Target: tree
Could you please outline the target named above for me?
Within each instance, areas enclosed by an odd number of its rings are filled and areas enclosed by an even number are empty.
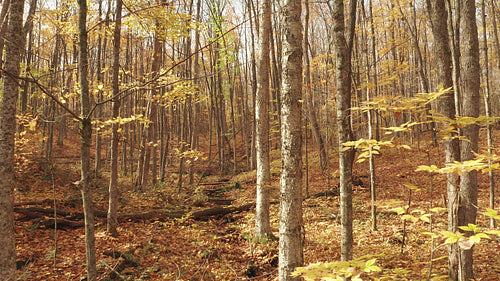
[[[427,8],[430,15],[431,27],[434,39],[434,51],[436,59],[437,71],[437,83],[444,88],[448,88],[453,86],[453,67],[449,36],[447,28],[447,22],[449,17],[444,0],[438,0],[434,1],[426,0]],[[454,172],[446,175],[447,180],[448,214],[448,231],[455,233],[458,229],[458,193],[457,178]],[[455,134],[444,140],[444,145],[445,163],[449,164],[460,160],[458,141]],[[444,116],[450,119],[455,119],[455,101],[453,92],[449,92],[441,97],[439,104],[440,113]],[[457,279],[459,257],[458,246],[455,244],[450,244],[449,249],[449,267],[450,277],[453,281]]]
[[[321,133],[320,127],[312,97],[312,89],[310,65],[309,52],[309,20],[310,16],[309,9],[309,1],[305,1],[304,4],[305,9],[304,22],[304,36],[303,41],[304,63],[304,73],[305,95],[305,107],[306,115],[307,119],[311,125],[311,130],[318,147],[318,151],[320,158],[320,166],[322,173],[326,174],[327,173],[329,161],[328,158],[323,137]],[[307,145],[307,139],[306,142]]]
[[[258,64],[259,74],[257,78],[257,87],[255,112],[256,126],[256,149],[257,171],[257,178],[256,183],[257,187],[256,206],[256,213],[255,236],[257,239],[273,233],[270,226],[269,210],[270,202],[270,174],[269,151],[269,94],[270,84],[269,86],[270,68],[269,45],[271,25],[271,5],[270,0],[263,0],[261,3],[260,36],[259,34]]]
[[[462,80],[462,116],[475,117],[479,117],[480,99],[480,77],[481,71],[479,61],[479,44],[476,20],[476,5],[474,0],[461,0],[461,14],[460,26],[462,30],[460,41]],[[477,171],[471,171],[461,175],[460,180],[459,202],[458,215],[458,226],[464,226],[471,224],[475,224],[477,212],[477,199],[478,192]],[[479,125],[473,124],[464,127],[462,130],[465,140],[460,140],[460,145],[461,161],[473,160],[474,153],[478,153],[479,129]],[[474,279],[473,268],[473,249],[460,249],[460,262],[458,280],[469,280]]]
[[[302,216],[302,148],[301,111],[302,85],[302,47],[301,0],[287,0],[283,8],[283,33],[284,37],[283,52],[283,74],[281,98],[281,159],[282,165],[280,183],[280,204],[279,259],[279,281],[294,280],[299,280],[290,276],[296,267],[301,266],[303,262],[303,243]]]
[[[16,131],[16,110],[18,95],[21,54],[24,46],[22,38],[24,0],[12,0],[10,4],[9,17],[6,34],[4,76],[3,89],[0,112],[0,164],[0,206],[0,249],[0,275],[2,279],[11,281],[16,280],[16,258],[15,249],[14,206],[14,139]]]
[[[95,236],[94,213],[93,205],[92,192],[90,182],[90,150],[92,139],[92,132],[91,113],[88,74],[88,53],[87,30],[87,4],[86,0],[78,0],[78,66],[80,89],[81,115],[81,127],[80,131],[81,137],[81,178],[78,184],[82,194],[85,225],[86,264],[87,270],[87,281],[96,281],[96,267]]]
[[[351,124],[351,115],[350,111],[351,103],[351,53],[353,41],[354,27],[356,16],[356,0],[351,1],[350,5],[349,30],[348,37],[345,36],[344,11],[344,4],[342,0],[335,0],[330,8],[333,18],[333,41],[336,60],[336,66],[337,106],[337,122],[338,134],[339,156],[340,190],[341,241],[341,259],[344,261],[352,259],[353,236],[353,229],[352,222],[353,218],[352,199],[352,168],[354,157],[354,149],[344,149],[344,143],[354,140]]]
[[[118,151],[119,135],[118,130],[119,124],[116,119],[119,117],[120,105],[121,101],[119,95],[120,88],[119,85],[119,79],[120,65],[119,61],[120,55],[120,45],[121,23],[122,0],[116,0],[115,25],[113,47],[113,69],[112,86],[113,90],[112,115],[113,119],[115,119],[112,125],[111,146],[111,169],[109,187],[109,203],[107,221],[107,230],[111,235],[116,237],[118,235],[117,228],[118,191],[117,187],[118,183],[118,159],[119,155]]]

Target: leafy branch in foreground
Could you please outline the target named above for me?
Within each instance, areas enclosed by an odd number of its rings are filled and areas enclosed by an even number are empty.
[[[354,281],[362,281],[362,274],[365,273],[377,272],[382,271],[382,268],[376,265],[376,259],[371,256],[365,256],[349,261],[339,261],[327,263],[317,263],[311,264],[305,267],[297,267],[291,275],[303,277],[306,281],[323,280],[329,280],[333,281],[336,280],[341,281],[346,279],[344,278],[349,278]]]
[[[440,168],[434,165],[419,165],[415,171],[423,171],[442,174],[453,173],[460,175],[464,173],[476,170],[476,171],[487,172],[500,169],[500,156],[493,154],[476,154],[476,158],[474,159],[461,162],[456,161],[452,163],[448,163],[445,167]],[[488,161],[497,162],[490,165]]]

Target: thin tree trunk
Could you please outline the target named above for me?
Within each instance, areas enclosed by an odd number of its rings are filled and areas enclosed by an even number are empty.
[[[251,19],[254,19],[252,10],[251,5],[252,7],[253,1],[251,0],[247,0],[247,7],[249,15],[250,21],[250,31],[251,57],[252,65],[251,63],[252,82],[251,86],[252,90],[252,108],[255,109],[256,107],[257,80],[257,76],[256,65],[255,60],[256,62],[255,47],[255,38],[253,26],[254,21]],[[251,112],[252,114],[252,127],[251,150],[251,156],[250,169],[252,170],[256,168],[256,146],[255,142],[257,138],[256,135],[256,123],[255,116],[256,118],[255,112]]]
[[[339,153],[340,195],[341,235],[341,260],[346,261],[352,259],[353,237],[353,229],[352,222],[353,218],[352,197],[352,168],[354,157],[354,150],[344,150],[344,144],[345,142],[354,140],[351,124],[351,115],[350,111],[351,103],[351,56],[353,33],[356,15],[356,0],[350,2],[350,25],[349,36],[347,40],[345,35],[344,14],[344,4],[342,0],[335,0],[330,8],[333,15],[333,28],[334,32],[333,37],[336,60],[337,107],[337,116],[338,138]]]
[[[328,159],[323,138],[317,118],[312,98],[311,85],[310,61],[309,58],[309,39],[308,35],[309,17],[309,1],[304,2],[305,10],[305,26],[303,43],[304,57],[304,73],[305,95],[306,101],[305,99],[306,116],[309,121],[313,135],[318,147],[318,153],[320,157],[320,168],[323,174],[326,174],[328,167]]]
[[[481,8],[482,26],[484,62],[483,70],[483,74],[485,86],[484,91],[484,99],[485,113],[488,118],[492,116],[491,111],[490,83],[489,72],[489,65],[488,42],[487,33],[486,12],[485,1],[481,0]],[[489,182],[489,208],[494,210],[495,202],[495,184],[494,173],[492,169],[488,172]],[[487,143],[488,147],[487,149],[489,154],[493,154],[492,124],[487,124]],[[495,219],[491,217],[490,220],[490,227],[495,228]],[[488,165],[491,169],[492,160],[488,158]]]
[[[272,234],[270,223],[269,211],[270,201],[270,176],[269,143],[269,96],[270,82],[269,84],[270,70],[269,44],[271,25],[271,5],[270,0],[262,0],[260,10],[261,22],[258,51],[258,66],[259,74],[257,78],[257,88],[255,113],[256,127],[256,141],[257,175],[256,184],[257,188],[256,201],[256,210],[255,237],[258,239],[270,234]]]
[[[114,121],[112,125],[111,146],[111,166],[109,188],[109,201],[107,219],[107,230],[113,238],[118,236],[117,226],[118,222],[117,216],[118,204],[118,166],[119,150],[118,146],[119,142],[119,135],[118,131],[119,123],[116,122],[118,117],[119,117],[121,101],[118,95],[120,91],[119,83],[120,59],[121,20],[122,6],[122,0],[116,0],[115,21],[113,44],[113,59],[112,96],[115,97],[112,102],[112,117]]]
[[[376,185],[375,168],[375,164],[373,150],[372,146],[370,143],[369,152],[369,160],[370,182],[371,209],[372,228],[373,232],[377,230],[376,203]],[[372,0],[369,1],[370,20],[371,50],[373,66],[373,83],[374,95],[376,98],[378,89],[377,57],[376,51],[375,40],[375,31],[374,26]],[[368,109],[367,113],[368,131],[368,138],[369,140],[373,139],[373,131],[372,127],[373,111]],[[370,87],[367,87],[367,101],[370,101]],[[370,69],[367,70],[368,76],[368,81],[370,81]]]
[[[9,21],[8,14],[11,2],[11,0],[5,0],[2,4],[2,9],[0,13],[0,67],[3,67],[4,63],[4,59],[3,54],[4,53],[5,41],[8,25],[8,19]],[[0,77],[2,77],[1,73],[0,72]]]
[[[79,37],[78,50],[78,63],[81,104],[81,116],[82,120],[81,129],[81,178],[79,183],[79,187],[82,193],[85,225],[86,264],[87,272],[87,281],[96,281],[96,260],[95,237],[94,212],[93,206],[91,185],[90,184],[90,150],[92,139],[92,126],[90,114],[90,101],[88,77],[88,61],[87,22],[87,4],[86,0],[78,0],[78,33]]]

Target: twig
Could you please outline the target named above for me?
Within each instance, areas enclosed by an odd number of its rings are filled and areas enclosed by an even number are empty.
[[[50,168],[52,185],[53,193],[54,213],[54,261],[53,265],[54,271],[56,270],[57,266],[57,257],[58,237],[57,214],[57,209],[56,192],[54,176],[53,169],[53,163],[51,163],[51,167]]]

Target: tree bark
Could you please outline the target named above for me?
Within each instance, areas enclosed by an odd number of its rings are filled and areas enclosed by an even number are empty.
[[[270,234],[272,234],[269,215],[270,187],[270,172],[269,149],[269,93],[270,85],[269,80],[270,68],[269,45],[271,25],[271,5],[270,0],[264,0],[261,2],[260,23],[260,31],[258,51],[258,66],[259,74],[257,78],[257,88],[255,113],[256,127],[256,150],[257,170],[256,187],[257,185],[256,205],[255,237],[258,239]]]
[[[86,0],[78,0],[78,33],[79,37],[78,46],[78,65],[80,89],[81,109],[81,176],[79,187],[82,193],[85,222],[86,267],[87,269],[87,281],[96,281],[96,261],[95,236],[94,213],[92,197],[92,190],[90,184],[90,150],[92,139],[92,126],[90,114],[90,101],[88,75],[88,60],[87,23],[87,4]]]
[[[290,276],[294,269],[303,264],[303,245],[302,206],[302,136],[301,123],[302,73],[302,47],[301,0],[287,0],[283,8],[283,33],[284,37],[283,52],[283,74],[281,100],[281,159],[282,163],[280,184],[281,188],[280,202],[279,263],[278,276],[280,281],[301,280]]]
[[[117,122],[113,122],[112,126],[111,145],[111,165],[109,189],[109,203],[107,219],[107,231],[114,237],[118,236],[117,225],[118,193],[118,166],[119,150],[118,146],[119,142],[119,136],[118,129],[119,125]],[[113,97],[115,97],[112,102],[112,116],[115,121],[119,117],[121,100],[118,96],[120,88],[119,87],[119,77],[120,65],[119,61],[120,57],[120,46],[121,24],[122,0],[116,0],[115,25],[113,43],[113,75],[112,79]]]
[[[339,147],[340,198],[341,234],[341,260],[346,261],[352,259],[353,237],[353,229],[352,222],[353,218],[352,199],[352,168],[355,150],[344,150],[344,143],[348,141],[352,141],[354,138],[351,126],[351,115],[350,111],[351,103],[351,55],[353,34],[350,30],[348,39],[346,41],[344,19],[344,4],[342,0],[334,0],[331,9],[333,16],[333,41],[336,59],[337,110],[338,143]],[[355,0],[350,3],[350,28],[352,29],[355,22],[356,1]]]
[[[483,70],[484,84],[485,82],[484,93],[484,100],[485,114],[487,118],[492,117],[491,108],[491,102],[489,68],[488,40],[487,35],[486,8],[485,0],[481,0],[481,12],[483,43],[484,63]],[[490,170],[488,173],[489,181],[489,208],[494,210],[495,204],[495,186],[494,171]],[[493,139],[492,124],[487,124],[487,143],[488,147],[487,149],[489,154],[493,154]],[[491,217],[490,220],[490,227],[493,228],[495,227],[495,219]],[[489,168],[491,169],[492,161],[490,158],[488,161]]]
[[[436,1],[427,0],[427,7],[429,11],[434,41],[434,51],[436,59],[437,71],[437,84],[445,88],[453,87],[453,71],[452,54],[450,44],[451,44],[447,27],[447,23],[449,16],[446,7],[445,0],[434,0]],[[447,181],[448,211],[448,231],[455,233],[458,229],[458,193],[457,178],[454,172],[446,175]],[[447,165],[456,161],[460,161],[460,153],[456,134],[455,134],[444,140],[443,147],[444,145],[445,162]],[[450,119],[455,119],[455,101],[453,91],[442,96],[439,102],[440,113]],[[458,245],[454,244],[449,244],[449,269],[450,279],[457,280],[459,257]]]
[[[10,6],[8,17],[9,17],[6,34],[4,76],[0,114],[0,164],[0,206],[0,249],[0,275],[3,280],[16,281],[16,262],[14,216],[13,208],[14,200],[14,159],[16,124],[16,109],[18,96],[21,53],[24,47],[21,43],[23,26],[22,22],[23,16],[24,0],[12,0]]]
[[[462,29],[460,43],[460,49],[462,56],[461,68],[463,73],[462,80],[463,89],[462,96],[462,116],[479,117],[480,99],[480,75],[481,71],[479,63],[479,49],[478,34],[476,20],[476,5],[474,0],[461,0],[461,18],[460,25]],[[461,174],[460,181],[458,219],[459,226],[467,226],[469,223],[476,224],[478,185],[477,180],[477,170]],[[475,124],[466,126],[462,130],[463,134],[466,139],[460,142],[461,161],[466,161],[474,158],[474,153],[478,153],[479,129],[478,125]],[[473,266],[473,249],[468,250],[460,249],[459,280],[469,280],[474,279]]]

